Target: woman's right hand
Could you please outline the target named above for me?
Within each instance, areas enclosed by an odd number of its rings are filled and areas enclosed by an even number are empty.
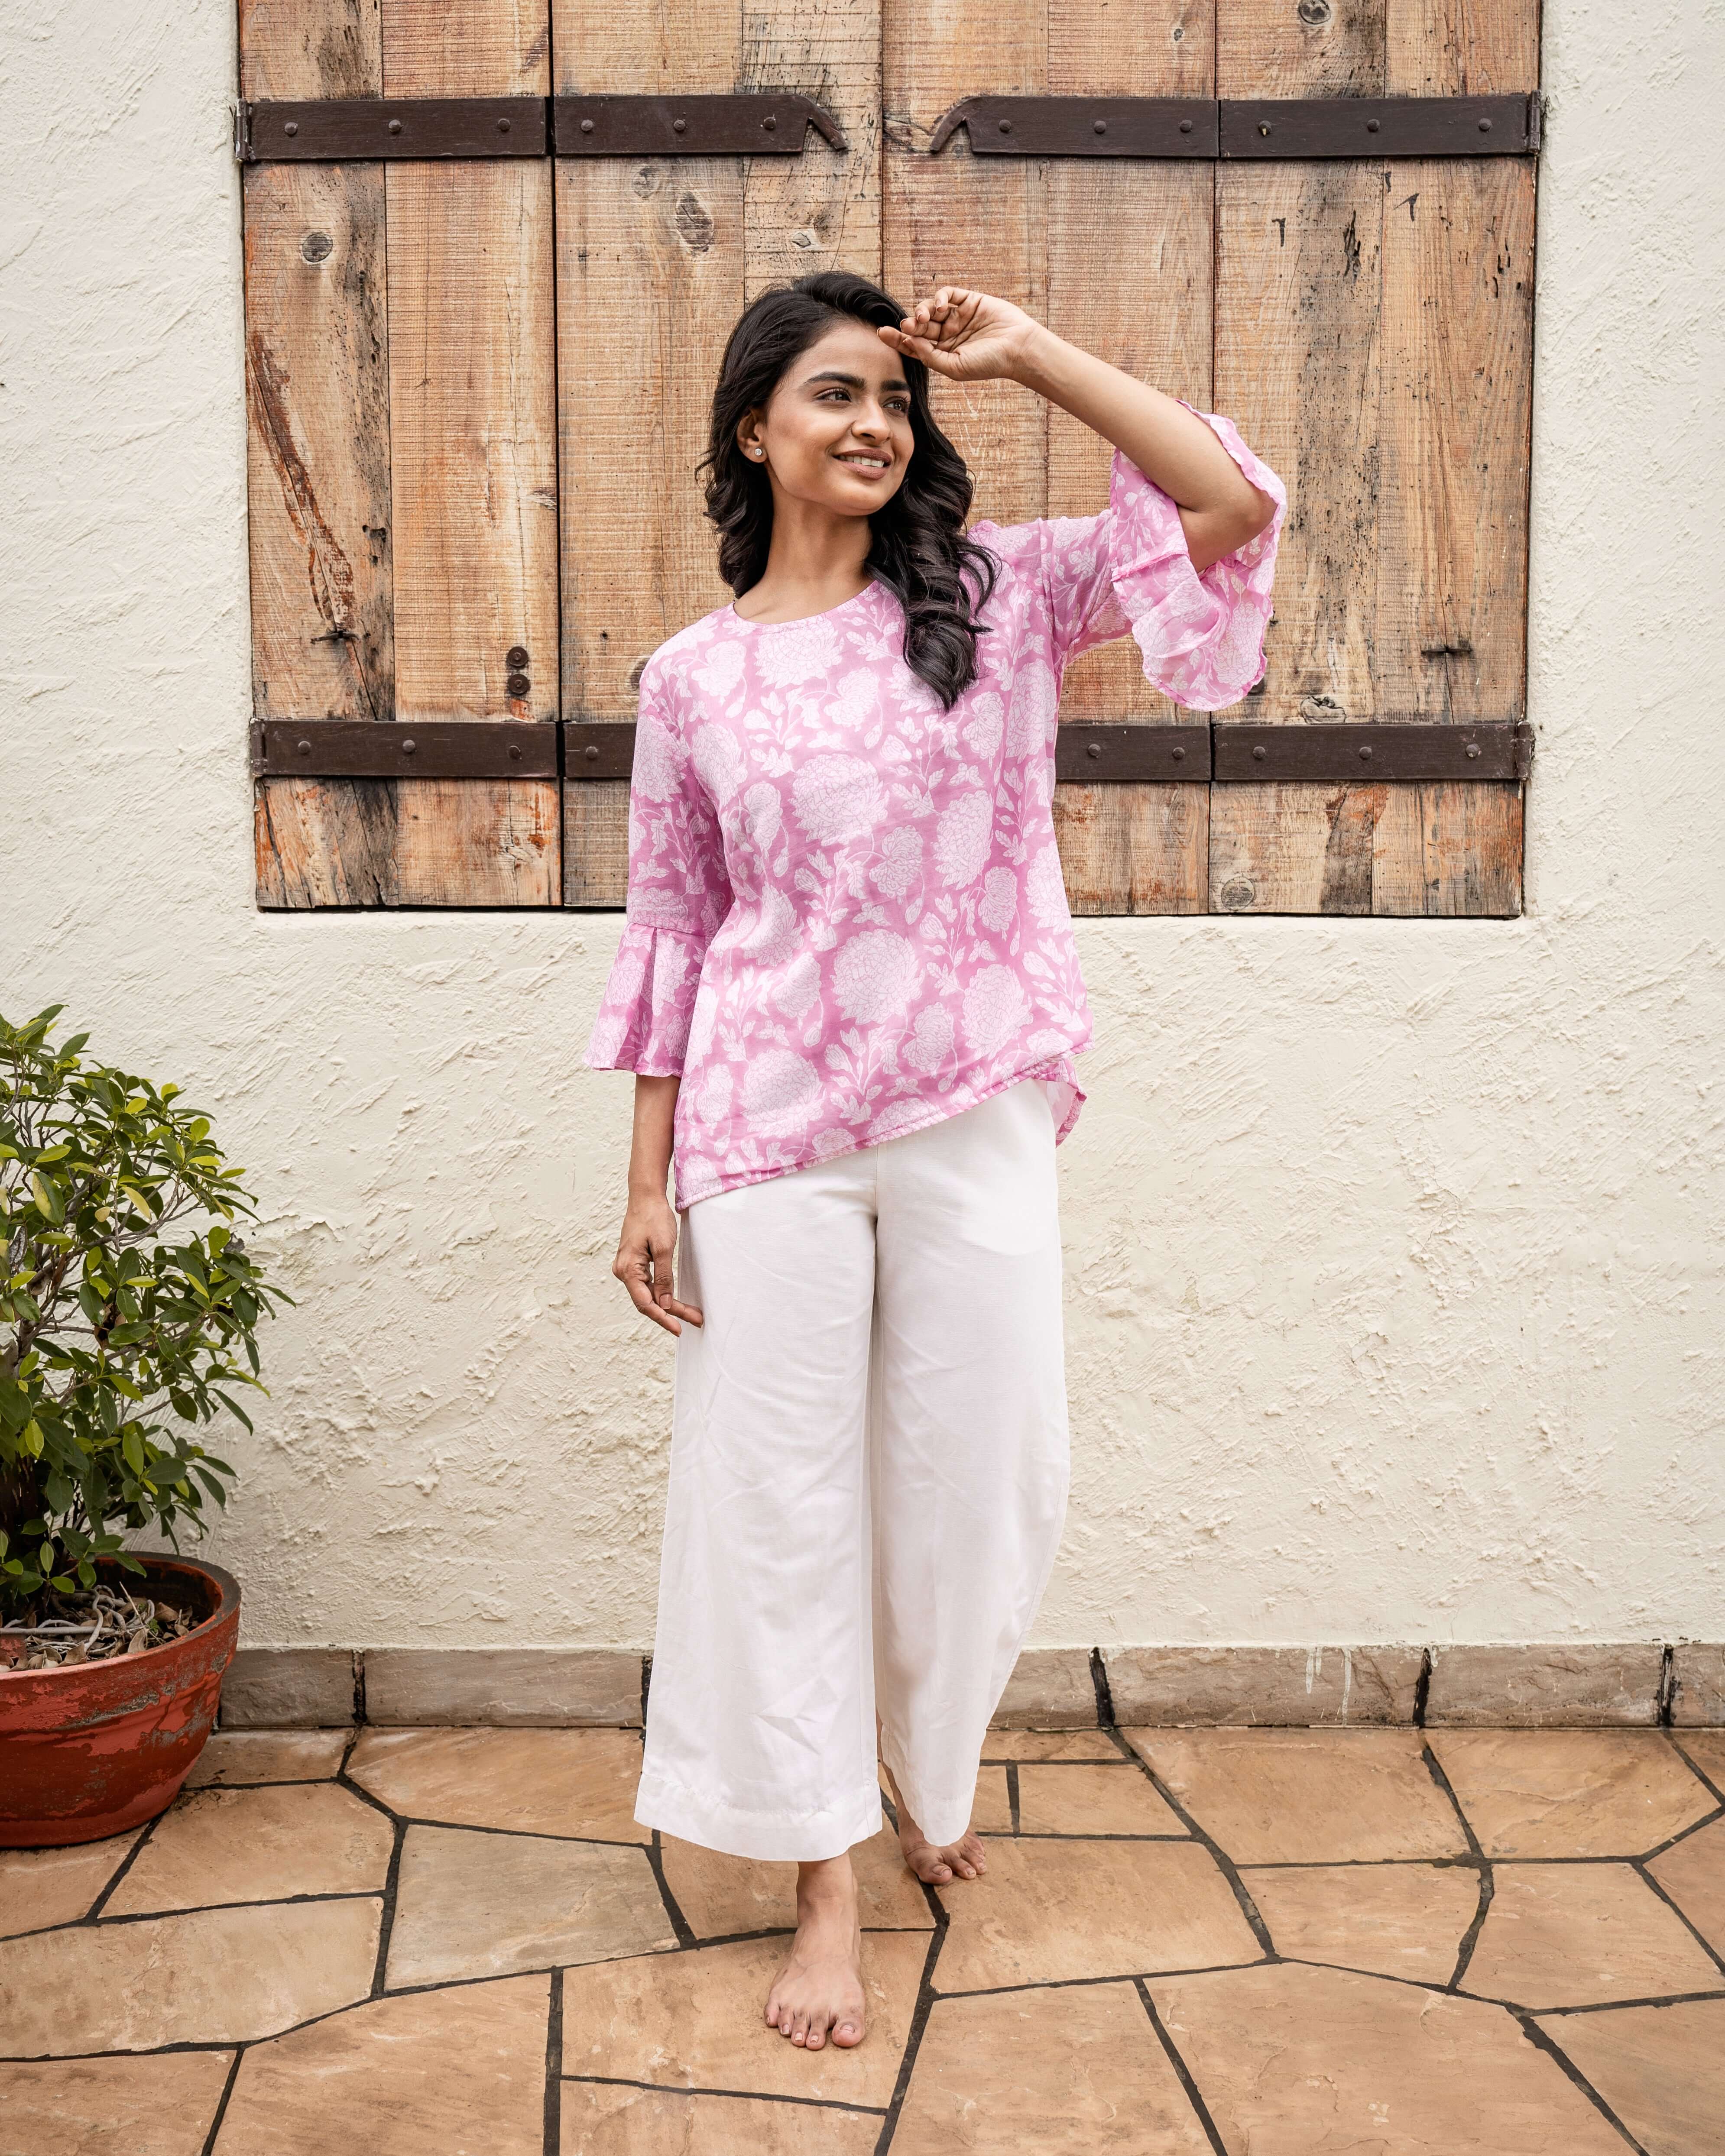
[[[682,1319],[699,1327],[704,1322],[701,1309],[676,1299],[674,1294],[674,1255],[677,1237],[677,1217],[665,1196],[660,1195],[631,1195],[625,1214],[613,1274],[625,1286],[637,1309],[675,1336],[680,1333]]]

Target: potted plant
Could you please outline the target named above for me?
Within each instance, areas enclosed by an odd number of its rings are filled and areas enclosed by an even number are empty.
[[[52,1044],[56,1004],[22,1026],[0,1018],[0,1846],[38,1846],[101,1839],[154,1816],[171,1803],[209,1732],[238,1631],[239,1586],[213,1564],[128,1550],[126,1535],[156,1530],[178,1552],[177,1528],[206,1532],[205,1506],[223,1504],[234,1470],[197,1437],[219,1414],[252,1426],[234,1394],[260,1386],[254,1327],[285,1295],[267,1284],[231,1224],[256,1209],[211,1137],[208,1119],[180,1101],[178,1088],[82,1060],[86,1034]]]

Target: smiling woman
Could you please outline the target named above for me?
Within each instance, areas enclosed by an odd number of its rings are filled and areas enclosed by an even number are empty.
[[[586,1060],[637,1074],[629,1200],[614,1270],[644,1314],[678,1336],[670,1486],[638,1820],[683,1840],[743,1856],[798,1861],[798,1933],[767,2004],[768,2021],[799,2045],[862,2041],[856,1888],[847,1851],[878,1827],[877,1752],[892,1784],[905,1860],[932,1884],[987,1868],[969,1815],[980,1745],[1054,1564],[1069,1479],[1054,1153],[1083,1101],[1072,1061],[1091,1035],[1051,814],[1060,680],[1079,654],[1131,634],[1149,680],[1181,704],[1225,707],[1260,675],[1284,490],[1234,429],[1064,342],[1014,305],[947,286],[908,313],[863,279],[829,272],[762,295],[732,331],[713,402],[706,501],[735,600],[662,643],[643,667],[630,805],[628,920]],[[1108,506],[1092,516],[965,526],[972,480],[929,408],[929,370],[968,382],[1009,378],[1040,389],[1114,443]],[[679,1209],[687,1221],[681,1281],[673,1276]]]

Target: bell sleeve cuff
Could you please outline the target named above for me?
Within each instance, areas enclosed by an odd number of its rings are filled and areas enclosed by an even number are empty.
[[[645,926],[627,920],[583,1060],[588,1067],[600,1070],[629,1070],[640,1075],[680,1075],[706,938]]]
[[[1109,536],[1112,588],[1142,652],[1146,678],[1181,706],[1209,711],[1236,702],[1262,675],[1275,564],[1286,509],[1286,489],[1278,476],[1247,447],[1233,423],[1224,416],[1199,412],[1183,398],[1178,400],[1209,426],[1246,478],[1276,502],[1272,521],[1248,542],[1199,572],[1193,566],[1176,503],[1117,449],[1111,467]]]

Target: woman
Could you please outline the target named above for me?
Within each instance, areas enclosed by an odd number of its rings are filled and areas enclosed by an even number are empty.
[[[765,2007],[768,2024],[810,2050],[864,2037],[856,1887],[847,1851],[880,1828],[879,1747],[910,1868],[937,1886],[987,1871],[969,1817],[981,1743],[1052,1569],[1065,1512],[1068,1461],[1054,1150],[1082,1103],[1070,1060],[1091,1036],[1050,815],[1058,680],[1078,653],[1131,631],[1150,680],[1184,706],[1226,706],[1259,678],[1285,490],[1233,429],[1067,343],[1009,301],[947,285],[906,314],[873,284],[834,271],[763,293],[732,330],[713,401],[706,503],[736,600],[672,635],[644,665],[631,790],[628,917],[586,1061],[637,1074],[628,1202],[614,1270],[642,1313],[678,1337],[670,1476],[653,1672],[636,1820],[716,1851],[799,1863],[797,1933]],[[963,528],[973,488],[928,406],[928,370],[959,382],[1019,382],[1114,443],[1109,506],[1096,516]]]

